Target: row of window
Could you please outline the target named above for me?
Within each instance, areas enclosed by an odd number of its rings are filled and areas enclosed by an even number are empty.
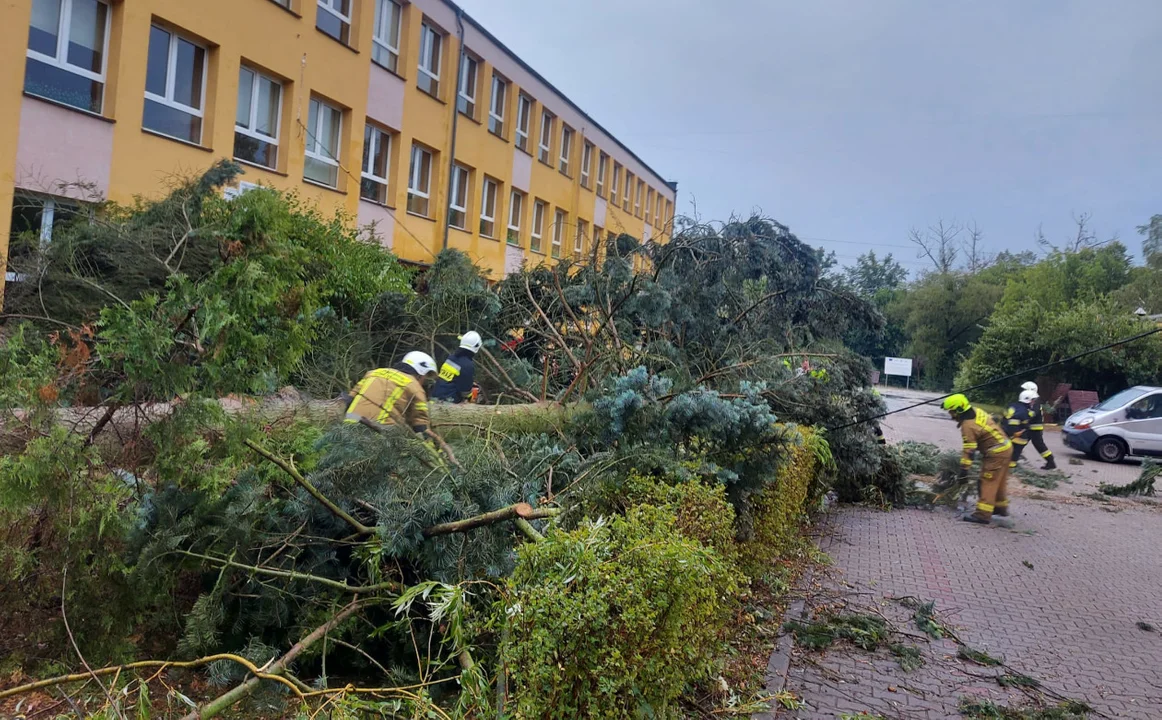
[[[26,92],[99,114],[102,109],[111,8],[105,0],[33,0],[24,84]],[[155,23],[150,29],[142,124],[146,130],[190,143],[202,144],[208,53],[205,47],[167,26]],[[278,168],[284,82],[243,64],[239,72],[233,156],[239,160],[271,169]],[[608,201],[657,226],[672,219],[672,206],[668,200],[622,166],[602,151],[596,152],[593,143],[583,141],[580,165],[580,184],[605,198],[609,174]],[[343,110],[314,95],[309,100],[303,179],[330,187],[338,187]],[[367,200],[387,205],[392,137],[387,130],[370,123],[365,126],[360,193]],[[372,58],[394,72],[398,70],[402,9],[395,0],[376,0]],[[557,118],[543,107],[537,157],[551,167],[556,139],[558,170],[571,177],[575,130],[562,122],[557,136]],[[411,152],[408,188],[408,211],[429,218],[434,151],[416,144]],[[424,91],[438,95],[444,34],[423,20],[416,85]],[[318,0],[317,28],[343,42],[350,41],[351,0]],[[465,53],[457,97],[459,111],[476,118],[480,60]],[[491,132],[507,140],[506,119],[510,82],[493,73],[488,124]],[[455,227],[466,228],[469,172],[455,165],[449,202],[449,222]],[[522,91],[516,99],[515,146],[528,153],[534,100]],[[483,182],[481,233],[494,238],[498,183],[488,178]],[[522,200],[512,200],[519,219]]]

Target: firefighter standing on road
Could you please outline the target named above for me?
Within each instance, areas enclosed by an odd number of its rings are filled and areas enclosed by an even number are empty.
[[[1045,461],[1042,470],[1056,470],[1056,464],[1052,453],[1048,448],[1044,439],[1044,423],[1043,412],[1038,387],[1035,382],[1027,382],[1022,385],[1023,392],[1033,392],[1034,398],[1030,405],[1030,419],[1028,432],[1026,436]],[[1019,453],[1015,451],[1014,460]]]
[[[432,393],[432,399],[446,402],[459,403],[472,399],[476,393],[474,378],[474,358],[481,348],[482,342],[480,334],[474,331],[470,331],[461,336],[459,348],[445,360],[439,371],[439,377]]]
[[[1012,404],[1006,409],[1003,429],[1011,441],[1013,446],[1011,458],[1008,466],[1010,470],[1016,468],[1020,455],[1029,441],[1029,431],[1032,414],[1031,404],[1037,397],[1035,391],[1023,390],[1019,396],[1018,401]]]
[[[417,434],[433,439],[435,435],[430,428],[429,409],[424,383],[430,383],[436,376],[436,362],[426,353],[415,351],[406,354],[400,364],[390,368],[381,368],[369,371],[351,392],[352,400],[347,410],[345,422],[368,424],[374,427],[396,424],[397,419],[401,419]]]
[[[955,394],[945,399],[942,406],[958,424],[963,438],[963,454],[960,462],[961,468],[958,479],[962,481],[967,478],[975,454],[979,451],[982,456],[982,467],[979,485],[979,496],[975,511],[962,517],[966,521],[988,525],[993,515],[1007,516],[1009,506],[1006,489],[1007,474],[1012,445],[1005,433],[998,427],[985,411],[971,406],[964,394]]]

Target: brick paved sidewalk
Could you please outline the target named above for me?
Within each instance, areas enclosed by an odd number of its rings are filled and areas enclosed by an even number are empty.
[[[948,512],[907,509],[884,512],[860,508],[838,508],[824,520],[820,546],[835,561],[807,602],[817,606],[840,599],[878,611],[898,626],[918,635],[907,610],[891,598],[909,596],[936,601],[936,610],[967,646],[993,654],[1061,695],[1087,702],[1108,717],[1162,719],[1162,513],[1146,508],[1126,507],[1112,513],[1095,504],[1021,498],[1014,501],[1014,529],[968,525]],[[919,670],[904,673],[885,650],[872,654],[846,645],[819,652],[796,651],[786,686],[808,703],[805,709],[779,712],[776,717],[833,718],[865,711],[899,719],[954,718],[961,696],[972,695],[1020,701],[1019,691],[1002,689],[989,677],[997,671],[955,659],[956,644],[906,637],[907,642],[921,647],[929,663]],[[1147,632],[1137,627],[1138,621],[1152,622],[1160,631]]]

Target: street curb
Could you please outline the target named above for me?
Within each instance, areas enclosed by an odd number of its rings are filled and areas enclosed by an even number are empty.
[[[771,699],[772,705],[771,710],[751,715],[751,720],[774,720],[778,711],[772,698],[785,689],[794,647],[794,634],[784,629],[785,623],[791,620],[801,620],[805,618],[805,602],[801,597],[791,602],[776,640],[776,645],[769,660],[765,676],[765,692]]]

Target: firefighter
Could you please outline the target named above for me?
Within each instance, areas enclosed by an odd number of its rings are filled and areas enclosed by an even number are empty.
[[[1006,489],[1008,466],[1012,445],[1009,439],[984,410],[971,406],[964,394],[954,394],[943,400],[943,407],[958,424],[963,440],[963,454],[960,461],[961,468],[957,480],[964,481],[967,477],[975,454],[979,451],[982,456],[982,467],[980,480],[978,484],[979,496],[975,511],[964,516],[962,520],[988,525],[993,515],[1008,516],[1008,501]]]
[[[1016,468],[1019,458],[1029,441],[1029,428],[1032,415],[1031,402],[1036,399],[1036,392],[1027,390],[1023,390],[1019,396],[1018,401],[1010,405],[1005,412],[1005,419],[1002,427],[1012,443],[1013,448],[1009,466],[1010,470]]]
[[[400,419],[417,434],[433,440],[439,439],[430,428],[428,401],[424,385],[433,381],[437,375],[435,361],[426,353],[415,351],[406,354],[401,363],[389,368],[381,368],[369,371],[351,392],[352,400],[347,410],[345,422],[370,425],[374,428],[395,424]]]
[[[474,358],[481,348],[482,340],[479,332],[469,331],[460,337],[460,347],[446,359],[439,371],[439,376],[432,393],[432,399],[454,403],[461,403],[467,400],[475,399],[478,389],[474,382]]]
[[[1048,448],[1044,439],[1044,421],[1042,405],[1040,400],[1038,386],[1033,382],[1027,382],[1022,385],[1022,389],[1027,392],[1031,391],[1034,395],[1034,399],[1030,404],[1030,420],[1027,438],[1045,461],[1042,470],[1053,470],[1057,467],[1052,453]]]

